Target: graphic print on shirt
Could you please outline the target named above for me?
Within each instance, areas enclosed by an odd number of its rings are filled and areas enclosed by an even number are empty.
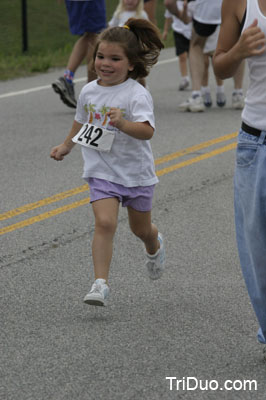
[[[100,122],[100,126],[106,127],[108,129],[113,130],[115,129],[112,122],[109,120],[108,116],[108,112],[109,112],[111,107],[104,104],[98,107],[97,106],[96,104],[89,103],[88,105],[86,104],[84,105],[84,109],[85,111],[88,115],[88,122],[91,124],[94,120],[98,122],[97,123],[98,127]],[[125,109],[123,108],[119,108],[119,109],[122,113],[123,117],[125,116]]]

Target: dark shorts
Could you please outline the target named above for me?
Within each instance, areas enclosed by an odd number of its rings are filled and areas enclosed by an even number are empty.
[[[196,33],[200,36],[204,37],[208,37],[212,35],[215,31],[218,25],[216,24],[206,24],[199,22],[194,19],[193,20],[193,27]]]
[[[186,37],[181,34],[177,32],[173,31],[174,38],[176,51],[176,55],[178,56],[184,53],[189,51],[189,47],[190,41]]]
[[[86,32],[95,33],[100,33],[106,26],[106,15],[105,0],[93,0],[79,1],[65,0],[69,21],[70,30],[72,34],[78,35],[82,35]]]
[[[87,181],[90,187],[90,201],[91,203],[98,200],[109,198],[117,198],[121,203],[123,207],[130,207],[138,211],[145,212],[151,211],[152,207],[152,202],[155,185],[148,186],[128,187],[108,181],[102,179],[94,178],[86,178],[85,180]]]

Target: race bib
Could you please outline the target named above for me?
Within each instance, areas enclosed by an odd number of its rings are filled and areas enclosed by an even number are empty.
[[[85,123],[82,127],[78,133],[72,139],[73,142],[95,150],[100,151],[106,152],[110,152],[113,142],[115,134],[114,132],[102,128],[88,123]]]

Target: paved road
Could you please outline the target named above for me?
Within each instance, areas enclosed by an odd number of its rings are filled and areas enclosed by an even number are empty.
[[[82,300],[93,279],[90,245],[93,233],[93,217],[88,202],[88,193],[81,178],[82,162],[79,150],[75,148],[70,156],[61,164],[49,159],[49,149],[63,140],[73,120],[74,112],[64,106],[50,88],[50,83],[63,71],[55,71],[33,77],[0,83],[1,146],[0,151],[1,185],[1,252],[0,256],[1,328],[0,398],[4,400],[107,400],[236,399],[265,399],[266,387],[262,348],[256,341],[257,324],[249,302],[240,271],[234,236],[232,187],[236,134],[242,113],[231,109],[232,80],[225,83],[228,102],[225,110],[214,107],[201,114],[184,114],[177,111],[178,104],[190,93],[177,92],[179,75],[173,49],[162,51],[160,62],[153,70],[148,80],[155,106],[157,133],[152,140],[157,172],[160,179],[154,199],[153,218],[166,239],[167,263],[166,273],[159,281],[150,282],[145,274],[142,244],[129,232],[126,211],[121,209],[110,276],[111,300],[106,309],[96,309],[83,304]],[[76,89],[78,93],[84,83],[85,67],[78,71]],[[214,80],[211,74],[211,88],[215,91]],[[253,381],[250,388],[245,380]]]

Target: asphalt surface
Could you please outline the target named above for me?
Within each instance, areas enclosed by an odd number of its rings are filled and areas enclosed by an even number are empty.
[[[0,151],[1,186],[1,243],[0,266],[1,328],[0,400],[110,400],[233,399],[265,399],[266,389],[265,375],[266,367],[262,357],[262,346],[256,340],[257,322],[250,304],[240,270],[235,240],[233,204],[233,181],[236,138],[234,134],[240,126],[241,112],[231,109],[232,79],[225,82],[227,105],[223,110],[215,106],[215,86],[212,71],[210,77],[214,106],[199,114],[177,112],[178,104],[189,96],[190,92],[178,92],[179,72],[173,48],[162,52],[159,64],[153,69],[148,79],[148,84],[154,100],[157,132],[151,141],[160,181],[156,189],[153,206],[153,219],[164,236],[167,256],[166,272],[160,280],[153,282],[146,275],[143,245],[129,230],[126,209],[120,211],[110,276],[111,297],[107,308],[90,307],[82,301],[93,280],[91,249],[94,225],[91,207],[86,203],[89,192],[83,189],[81,154],[77,147],[63,162],[57,163],[49,158],[50,148],[62,142],[73,122],[74,110],[66,107],[50,87],[51,82],[63,73],[60,69],[42,75],[0,83],[1,146]],[[86,68],[81,66],[77,74],[76,93],[85,82]]]

